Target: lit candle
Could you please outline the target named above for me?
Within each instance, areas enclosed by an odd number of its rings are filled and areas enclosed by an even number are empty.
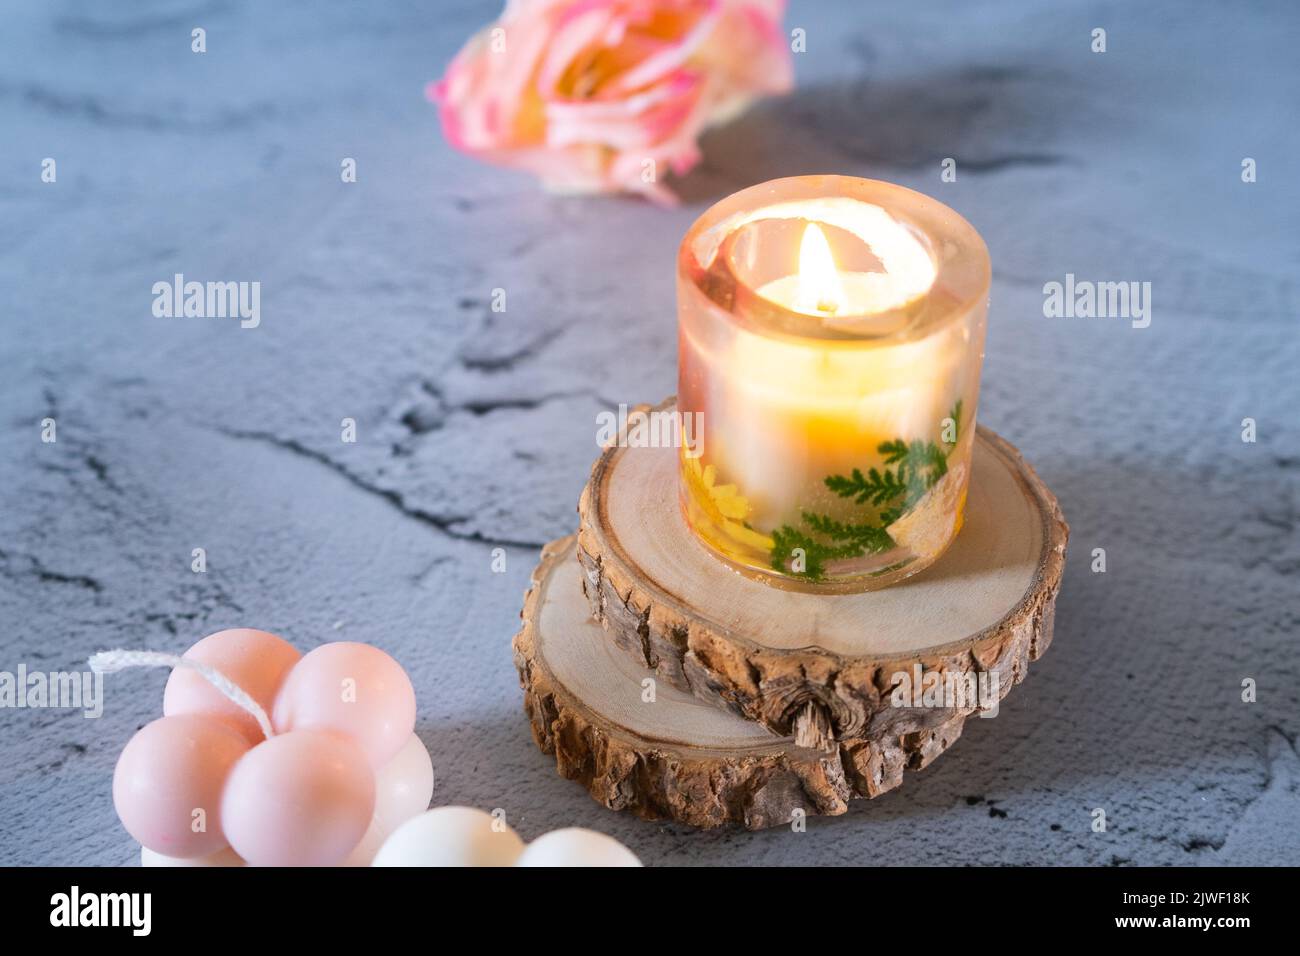
[[[959,530],[968,474],[984,334],[989,274],[988,253],[975,230],[946,206],[900,186],[843,177],[803,177],[762,184],[728,198],[709,210],[688,232],[679,255],[679,410],[702,415],[702,439],[681,462],[682,501],[690,526],[708,546],[739,567],[819,587],[854,589],[881,586],[914,573],[936,560]]]

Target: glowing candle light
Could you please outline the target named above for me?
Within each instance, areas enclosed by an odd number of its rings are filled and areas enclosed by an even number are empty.
[[[800,312],[815,314],[835,314],[845,309],[844,288],[835,265],[829,245],[822,230],[813,222],[805,228],[800,250],[799,269],[797,277],[799,291],[793,306]],[[763,290],[759,292],[766,297],[780,301],[773,293]]]
[[[690,525],[708,546],[739,567],[815,587],[858,589],[885,585],[933,563],[958,531],[964,503],[982,353],[989,273],[987,251],[972,227],[942,204],[897,186],[841,177],[806,177],[764,184],[731,196],[706,213],[686,235],[679,258],[679,409],[703,415],[702,453],[682,458],[682,501]]]

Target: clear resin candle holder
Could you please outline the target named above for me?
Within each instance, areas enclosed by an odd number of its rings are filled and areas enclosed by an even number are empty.
[[[736,193],[709,209],[689,230],[678,253],[679,411],[684,417],[679,493],[688,523],[697,537],[724,560],[774,583],[838,592],[880,588],[923,570],[942,554],[961,528],[974,436],[990,277],[988,250],[975,229],[952,209],[922,194],[888,183],[847,177],[811,176],[771,181]]]

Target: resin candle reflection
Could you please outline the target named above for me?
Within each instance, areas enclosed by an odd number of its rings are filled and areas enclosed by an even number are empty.
[[[682,456],[681,498],[690,526],[706,544],[736,565],[816,587],[858,589],[884,585],[918,571],[938,558],[960,528],[973,436],[989,277],[988,253],[972,227],[944,205],[898,186],[842,177],[804,177],[763,184],[730,197],[708,211],[688,232],[679,257],[679,409],[704,415],[703,446],[698,457]]]

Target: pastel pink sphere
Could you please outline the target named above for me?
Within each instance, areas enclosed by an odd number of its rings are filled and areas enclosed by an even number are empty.
[[[246,737],[230,724],[218,718],[188,714],[161,717],[134,734],[118,758],[113,781],[113,797],[118,816],[129,833],[144,847],[169,857],[189,858],[209,855],[228,846],[222,827],[222,790],[233,767],[250,749]]]
[[[324,731],[296,730],[274,736],[248,751],[231,771],[222,800],[222,818],[226,836],[235,852],[252,866],[332,866],[344,861],[361,840],[370,825],[375,805],[375,776],[365,755],[354,742],[338,734]]]
[[[414,730],[416,708],[414,690],[403,668],[390,656],[374,646],[349,642],[325,643],[304,656],[290,671],[276,699],[272,720],[277,733],[302,729],[335,730],[356,740],[376,770],[384,766],[405,746]]]
[[[277,635],[255,629],[237,628],[214,633],[198,641],[182,656],[214,667],[246,692],[270,715],[276,695],[289,671],[303,657],[296,649]],[[173,670],[165,689],[163,709],[165,715],[202,713],[219,716],[240,727],[252,746],[265,739],[254,717],[226,697],[198,672],[190,668],[178,667]]]

